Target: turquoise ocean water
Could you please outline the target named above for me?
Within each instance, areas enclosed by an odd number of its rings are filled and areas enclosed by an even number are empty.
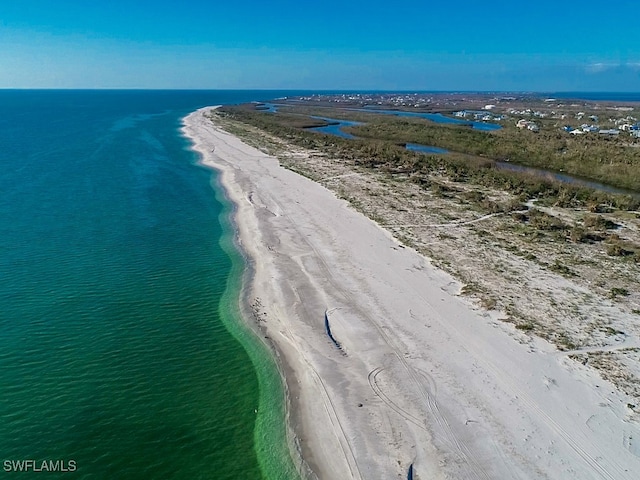
[[[215,174],[194,164],[198,158],[180,134],[181,118],[200,106],[276,98],[291,92],[67,91],[0,91],[0,450],[0,475],[6,475],[6,461],[26,460],[75,462],[75,473],[11,473],[18,478],[147,479],[295,479],[284,436],[281,384],[268,352],[237,322],[237,302],[243,263],[234,246],[229,206],[215,187]]]

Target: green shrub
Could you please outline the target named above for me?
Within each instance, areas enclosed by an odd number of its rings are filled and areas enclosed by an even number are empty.
[[[620,226],[610,220],[606,219],[600,215],[595,215],[589,214],[584,216],[584,226],[587,228],[594,228],[598,230],[604,230],[617,228]]]
[[[611,288],[610,293],[611,294],[609,294],[611,298],[615,298],[618,296],[627,296],[629,295],[629,291],[627,289],[623,288],[613,287],[615,288]]]
[[[559,231],[568,229],[568,226],[559,219],[546,213],[536,209],[532,209],[529,213],[529,224],[533,227],[539,230],[552,231]]]
[[[619,243],[613,243],[609,245],[608,244],[606,252],[608,256],[629,256],[634,255],[635,252],[633,250],[629,250]]]
[[[575,272],[565,265],[556,260],[554,263],[549,266],[549,269],[557,273],[561,274],[565,276],[572,277],[576,276]]]

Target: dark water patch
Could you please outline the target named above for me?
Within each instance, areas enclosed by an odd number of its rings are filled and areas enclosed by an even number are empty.
[[[316,127],[305,127],[306,129],[317,132],[336,136],[347,139],[355,139],[356,137],[342,130],[343,127],[362,125],[362,123],[360,122],[341,120],[326,117],[316,116],[310,116],[310,118],[321,120],[329,124],[328,125]],[[272,103],[265,102],[257,105],[255,109],[269,113],[277,113],[279,105]]]
[[[573,176],[565,173],[544,169],[519,165],[508,162],[500,161],[496,161],[495,164],[498,169],[526,174],[546,179],[550,181],[563,183],[580,187],[584,187],[608,193],[628,195],[636,198],[640,198],[640,192],[622,189],[598,182]]]
[[[508,162],[500,161],[492,161],[493,165],[499,170],[511,171],[534,176],[553,182],[558,182],[579,187],[583,187],[608,193],[627,195],[640,199],[640,192],[622,189],[605,184],[586,179],[581,178],[564,173],[545,169],[524,166]],[[406,144],[405,149],[427,154],[445,154],[450,152],[448,150],[435,147],[416,144]]]
[[[418,144],[410,143],[405,144],[405,148],[408,150],[422,153],[443,154],[449,153],[449,151],[445,149],[437,147]]]
[[[493,123],[487,122],[468,121],[446,116],[440,113],[431,113],[409,112],[394,110],[367,108],[349,108],[344,110],[384,114],[405,117],[411,117],[427,119],[436,123],[447,124],[452,124],[472,127],[473,129],[485,131],[491,131],[501,129],[501,125]],[[265,102],[256,105],[256,110],[272,113],[277,113],[279,105],[272,103]],[[333,122],[344,122],[343,126],[360,125],[363,123],[332,119],[325,117],[311,117],[318,118]],[[327,131],[323,133],[336,134],[331,131]],[[355,138],[346,136],[343,138]]]
[[[362,108],[360,109],[352,109],[350,110],[390,115],[402,117],[423,118],[437,123],[458,125],[463,126],[469,126],[476,130],[489,131],[498,130],[502,128],[500,125],[488,122],[481,122],[461,120],[459,119],[446,116],[440,113],[431,113],[409,112],[394,110],[370,108]]]
[[[353,135],[342,130],[343,127],[351,127],[363,124],[360,122],[354,122],[347,120],[339,120],[335,118],[323,117],[319,117],[314,116],[310,117],[319,120],[323,120],[330,124],[323,127],[312,127],[308,129],[316,132],[325,133],[328,135],[333,135],[344,138],[351,139],[358,138]]]
[[[308,129],[310,130],[340,137],[347,139],[354,139],[358,137],[343,131],[342,128],[345,127],[362,125],[362,122],[349,121],[317,116],[312,116],[311,118],[322,120],[329,123],[329,125],[320,127],[312,127]]]
[[[261,111],[269,113],[277,113],[278,109],[278,108],[275,104],[266,102],[264,103],[257,103],[255,109]]]

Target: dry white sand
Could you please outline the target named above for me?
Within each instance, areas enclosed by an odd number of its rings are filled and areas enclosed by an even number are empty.
[[[619,480],[640,478],[640,428],[631,418],[627,397],[589,370],[559,354],[554,347],[542,341],[518,342],[518,332],[456,295],[460,285],[412,249],[402,247],[389,234],[320,185],[281,167],[277,160],[249,146],[213,125],[202,109],[186,117],[184,131],[191,138],[205,165],[218,169],[229,198],[238,206],[235,215],[240,241],[255,270],[249,290],[252,302],[259,298],[262,330],[274,343],[287,372],[286,381],[291,395],[292,423],[306,462],[320,479],[407,479],[411,465],[414,479],[600,479]],[[336,343],[327,333],[325,317]]]

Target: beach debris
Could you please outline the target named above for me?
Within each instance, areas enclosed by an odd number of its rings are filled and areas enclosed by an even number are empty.
[[[325,330],[328,336],[333,343],[338,349],[344,353],[344,351],[341,345],[336,339],[333,335],[331,329],[329,319],[329,309],[327,309],[326,308],[324,317],[325,321]],[[336,309],[331,309],[334,310]]]

